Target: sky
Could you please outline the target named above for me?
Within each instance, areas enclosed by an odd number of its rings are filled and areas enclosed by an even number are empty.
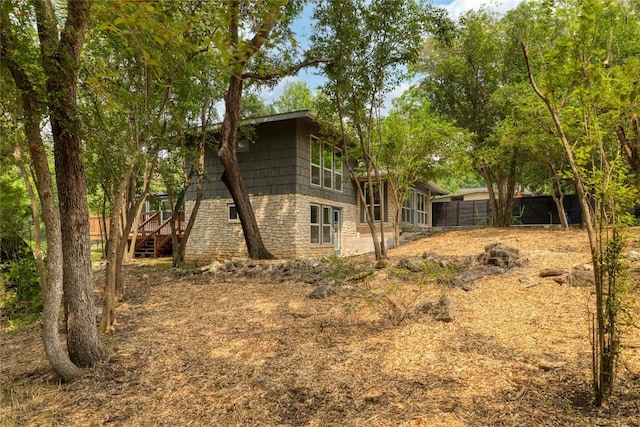
[[[502,0],[498,1],[478,0],[433,0],[433,4],[447,9],[453,18],[457,18],[465,12],[469,10],[477,10],[483,5],[499,12],[503,13],[516,7],[521,0]],[[299,72],[297,76],[290,76],[283,79],[275,87],[262,90],[261,95],[266,104],[270,104],[282,94],[284,88],[288,82],[301,81],[305,81],[313,91],[324,82],[323,78],[316,69],[307,69]],[[308,37],[311,30],[309,23],[310,22],[311,8],[307,7],[298,22],[294,27],[296,32],[303,38]],[[409,87],[409,83],[405,83],[393,90],[387,97],[387,109],[390,107],[392,99],[398,97]]]

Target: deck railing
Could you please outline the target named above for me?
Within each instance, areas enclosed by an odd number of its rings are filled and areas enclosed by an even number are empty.
[[[141,218],[141,223],[138,228],[136,238],[136,252],[153,239],[154,249],[154,256],[157,256],[159,252],[167,242],[171,240],[171,232],[170,217],[162,221],[161,212],[146,212]],[[184,216],[184,211],[179,211],[176,221],[176,230],[180,238],[183,234]]]

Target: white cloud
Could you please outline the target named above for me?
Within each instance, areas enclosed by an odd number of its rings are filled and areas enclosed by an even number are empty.
[[[498,1],[476,0],[454,0],[450,4],[442,6],[448,10],[453,18],[457,18],[469,10],[478,10],[483,6],[501,13],[504,13],[516,7],[522,0],[506,0]]]

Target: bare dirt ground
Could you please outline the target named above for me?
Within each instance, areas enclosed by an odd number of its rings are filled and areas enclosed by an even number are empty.
[[[590,318],[595,300],[591,288],[564,286],[538,274],[543,267],[569,268],[589,261],[588,241],[583,230],[485,229],[448,232],[416,241],[390,252],[389,268],[377,270],[350,288],[378,292],[401,307],[422,300],[435,301],[446,293],[456,306],[456,320],[447,324],[426,316],[409,316],[397,325],[388,319],[379,300],[353,297],[354,293],[336,285],[337,295],[324,299],[305,298],[313,287],[303,281],[274,282],[259,274],[252,278],[175,274],[166,263],[143,262],[127,266],[126,300],[117,308],[117,332],[102,339],[111,357],[72,384],[60,384],[45,361],[38,328],[18,333],[2,332],[0,426],[450,426],[640,426],[640,331],[629,326],[622,344],[616,390],[607,408],[592,408],[589,382],[591,375]],[[476,256],[491,242],[501,242],[520,250],[526,265],[476,280],[467,288],[423,280],[421,273],[392,273],[399,258],[419,259],[427,251],[443,257]],[[640,320],[639,294],[637,288],[629,297],[630,313]],[[628,250],[640,251],[640,229],[635,228]],[[638,284],[639,274],[634,272],[631,279]],[[95,273],[98,290],[101,273]],[[640,268],[636,261],[629,270]]]

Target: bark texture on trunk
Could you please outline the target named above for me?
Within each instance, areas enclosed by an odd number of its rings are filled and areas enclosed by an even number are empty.
[[[67,345],[71,360],[79,366],[92,366],[105,356],[98,339],[93,292],[89,232],[89,227],[85,172],[82,160],[82,143],[80,135],[80,125],[76,103],[76,94],[79,59],[89,19],[90,1],[69,1],[65,25],[59,35],[53,5],[49,0],[35,1],[35,7],[42,62],[46,78],[47,101],[54,144],[54,154],[62,233],[64,288],[64,303],[67,325]]]
[[[235,204],[243,230],[245,241],[250,258],[255,259],[272,259],[273,257],[264,244],[257,223],[241,174],[238,162],[235,144],[240,116],[240,109],[242,96],[243,82],[241,76],[233,75],[230,80],[229,87],[225,97],[225,115],[221,131],[221,142],[218,155],[224,167],[225,171],[220,179],[229,190]]]
[[[45,147],[40,134],[40,124],[43,118],[40,109],[41,100],[26,72],[13,57],[18,49],[13,33],[9,31],[9,18],[5,9],[1,16],[2,60],[9,70],[21,94],[23,113],[23,128],[29,147],[37,192],[40,202],[43,220],[47,234],[48,263],[46,279],[43,270],[39,272],[43,301],[42,326],[42,336],[46,356],[54,371],[65,381],[72,381],[83,376],[85,372],[73,363],[61,345],[59,333],[59,317],[63,288],[63,254],[60,221],[53,191],[52,180]],[[34,193],[26,175],[24,164],[21,168],[31,197],[34,220],[39,232],[38,219],[39,215]],[[39,249],[40,245],[38,237],[36,244]]]

